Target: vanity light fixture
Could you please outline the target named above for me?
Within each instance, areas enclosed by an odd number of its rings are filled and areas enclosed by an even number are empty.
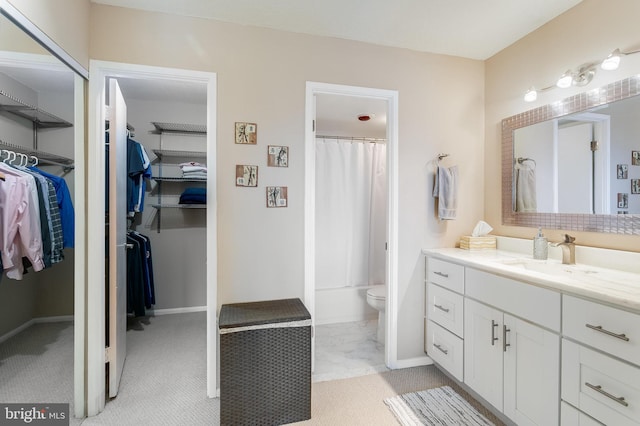
[[[557,81],[554,86],[547,87],[537,91],[533,86],[526,92],[524,98],[525,102],[532,102],[537,100],[537,94],[555,87],[562,88],[568,88],[572,86],[584,86],[590,83],[594,77],[599,63],[601,69],[609,71],[618,69],[620,63],[621,57],[637,53],[640,53],[640,50],[621,52],[620,49],[614,49],[604,60],[585,64],[580,67],[577,71],[567,70]]]
[[[556,86],[560,88],[567,88],[571,86],[573,82],[573,75],[571,71],[572,70],[568,70],[556,81]]]

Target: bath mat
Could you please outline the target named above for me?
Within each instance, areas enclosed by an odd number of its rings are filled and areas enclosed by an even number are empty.
[[[494,424],[481,414],[449,386],[445,386],[437,388],[401,395],[383,400],[402,426],[429,425],[447,426],[452,425],[477,426],[494,426]]]

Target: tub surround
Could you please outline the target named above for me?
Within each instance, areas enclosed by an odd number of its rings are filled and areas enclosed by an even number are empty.
[[[497,250],[466,250],[455,248],[425,249],[423,253],[431,257],[454,262],[462,265],[525,282],[537,286],[552,289],[563,293],[587,298],[635,312],[640,314],[640,253],[595,248],[576,245],[576,265],[561,265],[561,251],[559,247],[549,247],[549,259],[544,261],[533,259],[533,240],[506,237],[497,237]]]

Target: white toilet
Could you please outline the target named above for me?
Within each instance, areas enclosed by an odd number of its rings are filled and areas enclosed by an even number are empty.
[[[386,293],[386,285],[377,285],[367,290],[367,302],[370,306],[378,311],[377,341],[384,344],[385,340],[385,315]]]

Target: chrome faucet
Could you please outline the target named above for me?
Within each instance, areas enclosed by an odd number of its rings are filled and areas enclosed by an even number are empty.
[[[557,246],[561,247],[562,251],[562,264],[571,264],[571,265],[575,264],[575,237],[565,234],[564,242],[554,243],[553,242],[552,246],[557,247]]]

